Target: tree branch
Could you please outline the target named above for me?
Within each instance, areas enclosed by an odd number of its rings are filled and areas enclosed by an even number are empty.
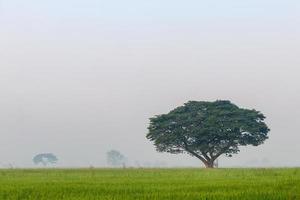
[[[213,158],[211,158],[205,153],[201,152],[201,153],[205,158],[208,162],[209,161]]]
[[[214,156],[212,156],[212,160],[215,160],[216,159],[221,155],[227,150],[229,149],[232,144],[233,143],[229,143],[226,147],[222,148],[222,150],[219,150],[221,151]]]
[[[208,163],[208,160],[207,160],[200,155],[189,149],[187,144],[186,141],[183,141],[184,145],[184,149],[191,154],[199,159],[204,163],[206,163],[204,164]]]
[[[199,159],[204,163],[208,163],[208,161],[200,155],[199,155],[196,153],[192,151],[187,148],[184,149],[191,154]]]

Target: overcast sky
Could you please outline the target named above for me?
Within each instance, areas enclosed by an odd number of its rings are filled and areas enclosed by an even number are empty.
[[[108,1],[94,0],[53,0],[49,1],[31,0],[0,0],[0,166],[5,166],[9,163],[19,167],[32,167],[32,158],[36,153],[53,152],[60,160],[58,166],[106,166],[106,152],[111,149],[117,149],[126,155],[131,163],[139,162],[141,164],[163,162],[168,166],[201,166],[200,161],[187,155],[180,156],[157,153],[154,147],[145,137],[149,120],[153,115],[165,113],[189,100],[206,100],[227,99],[242,107],[256,109],[264,113],[271,131],[265,144],[258,147],[241,148],[241,153],[231,158],[220,158],[220,166],[300,166],[300,140],[299,124],[300,118],[300,0],[255,0],[249,1],[227,0],[204,1],[200,0],[181,1],[173,0],[112,0]]]

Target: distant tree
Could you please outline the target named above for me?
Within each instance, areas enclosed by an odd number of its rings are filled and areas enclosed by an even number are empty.
[[[4,168],[8,168],[13,169],[14,167],[14,165],[10,163],[1,163],[0,161],[0,169],[1,167]]]
[[[125,156],[120,153],[120,152],[116,150],[112,150],[108,152],[107,153],[107,162],[109,165],[116,166],[125,166],[126,160]]]
[[[54,154],[50,153],[41,153],[43,154],[39,154],[35,156],[34,156],[33,160],[34,164],[39,165],[37,164],[41,164],[45,166],[46,166],[50,164],[54,164],[57,163],[58,159]]]
[[[240,108],[229,101],[218,100],[214,102],[195,101],[191,101],[173,110],[167,114],[158,115],[150,119],[149,131],[146,137],[153,142],[158,152],[168,152],[174,154],[183,153],[185,152],[201,160],[207,168],[214,168],[214,162],[220,155],[224,154],[229,157],[239,152],[239,147],[249,145],[257,146],[261,144],[268,138],[267,134],[270,130],[264,122],[265,116],[258,111]]]

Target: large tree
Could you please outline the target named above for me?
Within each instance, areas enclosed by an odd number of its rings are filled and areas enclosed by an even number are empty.
[[[229,101],[219,100],[214,102],[196,101],[190,101],[166,114],[156,116],[150,119],[149,131],[146,137],[153,142],[158,152],[167,152],[175,154],[180,153],[187,153],[201,160],[207,168],[214,168],[214,162],[220,155],[224,154],[229,157],[239,152],[239,147],[249,145],[257,146],[261,144],[268,138],[267,134],[270,130],[264,122],[265,116],[259,111],[240,108]]]

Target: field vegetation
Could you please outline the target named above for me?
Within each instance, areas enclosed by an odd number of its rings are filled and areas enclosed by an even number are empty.
[[[280,199],[284,200],[291,199],[300,199],[300,168],[278,169],[196,169],[192,168],[190,169],[24,169],[0,170],[0,199],[19,200],[88,200],[92,199],[115,200],[159,200],[181,200],[188,199],[192,200],[211,199],[228,199],[232,200],[251,199],[263,199],[272,200]]]

